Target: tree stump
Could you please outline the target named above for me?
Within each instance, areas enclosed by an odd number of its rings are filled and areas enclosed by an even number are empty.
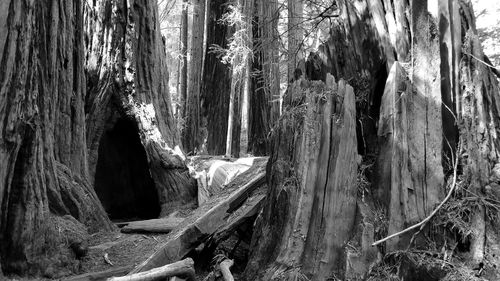
[[[356,182],[358,157],[356,144],[354,91],[343,79],[336,84],[330,75],[326,86],[323,82],[298,81],[289,92],[289,103],[285,112],[279,122],[279,127],[272,137],[272,153],[268,167],[268,198],[262,214],[258,217],[252,242],[250,259],[245,273],[249,279],[266,280],[287,280],[304,275],[311,280],[324,280],[333,275],[342,278],[345,270],[345,247],[352,234],[356,212]]]

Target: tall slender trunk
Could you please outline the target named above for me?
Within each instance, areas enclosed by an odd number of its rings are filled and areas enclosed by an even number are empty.
[[[188,62],[188,0],[183,0],[182,4],[181,25],[181,56],[180,71],[179,75],[180,79],[180,87],[179,91],[180,103],[180,113],[177,115],[183,119],[186,118],[186,104],[187,96]]]
[[[231,88],[232,83],[231,80],[232,73],[231,66],[222,62],[218,54],[207,51],[203,76],[202,91],[202,110],[207,132],[206,142],[206,148],[208,153],[214,155],[224,155],[226,152],[227,130]],[[221,24],[221,20],[228,10],[225,0],[212,0],[209,7],[207,9],[210,16],[207,20],[207,46],[211,46],[215,44],[225,49],[228,48],[229,39],[233,33],[233,28],[225,24]]]
[[[259,25],[261,37],[262,66],[263,70],[264,88],[266,92],[266,95],[271,106],[270,120],[269,121],[271,128],[278,119],[280,114],[280,81],[279,58],[279,42],[278,25],[279,17],[278,0],[261,0],[260,10]]]
[[[303,20],[303,0],[288,0],[288,43],[288,80],[289,82],[293,79],[296,74],[296,69],[299,68],[303,75],[305,72],[304,65],[298,65],[303,58],[301,50],[302,48],[304,33],[302,28]]]
[[[237,81],[234,74],[233,74],[231,82],[231,86],[229,103],[229,107],[227,125],[226,147],[225,157],[231,157],[232,155],[232,145],[234,125],[235,98]]]
[[[247,54],[245,54],[244,59],[243,82],[243,88],[241,92],[241,111],[240,144],[240,157],[245,155],[248,153],[249,145],[249,126],[250,104],[251,87],[252,79],[251,77],[252,73],[253,47],[253,28],[254,4],[254,0],[247,0],[240,4],[242,4],[243,19],[244,23],[243,27],[246,34],[244,40],[245,48],[249,50]]]
[[[205,0],[193,0],[193,18],[191,44],[191,56],[188,80],[188,88],[186,110],[186,125],[183,136],[183,142],[185,150],[192,153],[199,148],[201,143],[200,136],[200,101],[201,81],[203,57],[204,28],[205,26]]]

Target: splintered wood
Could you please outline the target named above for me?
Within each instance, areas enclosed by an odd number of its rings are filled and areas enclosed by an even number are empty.
[[[333,76],[328,76],[326,83],[315,81],[297,81],[295,87],[289,88],[287,108],[271,140],[273,146],[268,178],[269,191],[265,206],[259,221],[259,227],[254,230],[252,241],[252,254],[245,270],[246,277],[252,276],[258,280],[271,280],[277,276],[284,280],[301,280],[303,275],[313,280],[328,280],[333,271],[342,273],[342,261],[346,260],[345,245],[352,234],[352,230],[355,225],[357,188],[356,183],[357,160],[356,117],[354,89],[343,80],[335,83]],[[337,274],[339,278],[343,279],[343,275]]]

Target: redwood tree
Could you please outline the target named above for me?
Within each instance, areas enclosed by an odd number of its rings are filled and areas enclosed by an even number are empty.
[[[0,50],[3,69],[0,74],[0,116],[1,120],[0,155],[0,215],[1,267],[5,272],[38,273],[52,262],[56,262],[58,251],[57,244],[65,240],[57,232],[54,220],[58,217],[69,215],[86,225],[92,231],[111,229],[111,225],[92,187],[92,178],[89,173],[86,140],[86,129],[84,105],[86,93],[84,66],[85,53],[83,32],[84,28],[83,5],[81,1],[68,2],[50,1],[2,1],[1,8]]]
[[[499,245],[498,214],[499,184],[497,139],[498,123],[498,81],[484,59],[475,29],[472,8],[469,1],[376,1],[338,1],[340,14],[338,18],[324,17],[331,21],[330,37],[315,54],[309,56],[306,66],[307,78],[326,82],[297,81],[288,89],[285,101],[287,107],[271,140],[272,150],[268,168],[268,197],[264,209],[257,219],[246,276],[248,280],[361,280],[365,278],[399,278],[417,280],[446,277],[450,280],[471,280],[480,274],[489,280],[498,280]],[[356,97],[356,122],[351,121],[351,100],[343,89],[342,79],[349,80]],[[443,266],[441,260],[459,255],[455,266]],[[330,73],[341,82],[331,87]],[[393,234],[392,238],[375,241]],[[356,125],[355,137],[351,130]],[[351,179],[358,174],[356,183]],[[463,242],[471,244],[465,249]]]
[[[135,131],[145,156],[146,172],[154,183],[163,213],[168,213],[173,206],[191,202],[195,195],[178,143],[178,136],[171,108],[165,59],[165,52],[160,33],[156,3],[149,1],[118,2],[114,1],[48,1],[2,1],[0,38],[1,58],[4,67],[0,74],[0,116],[1,120],[0,157],[2,164],[0,168],[0,233],[2,270],[9,273],[36,274],[58,265],[61,246],[69,242],[65,232],[58,232],[57,227],[70,224],[91,232],[112,230],[112,226],[93,188],[103,135],[124,118]]]

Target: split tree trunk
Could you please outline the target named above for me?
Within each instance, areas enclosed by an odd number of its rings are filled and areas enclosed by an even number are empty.
[[[500,124],[498,116],[500,112],[500,100],[498,95],[500,91],[499,82],[489,67],[478,59],[484,57],[475,26],[474,18],[470,2],[460,2],[462,27],[466,33],[462,35],[461,57],[458,69],[460,75],[456,78],[461,91],[457,101],[460,137],[463,144],[461,153],[468,156],[463,159],[464,179],[469,184],[468,190],[477,196],[491,200],[500,200],[500,175],[498,171],[500,164],[500,149],[498,135]],[[472,213],[471,226],[473,231],[470,250],[472,258],[469,262],[472,268],[485,263],[498,264],[500,260],[500,233],[498,223],[500,216],[497,210],[483,203],[477,204]],[[491,280],[500,278],[500,270],[494,269],[491,274]]]
[[[356,214],[356,193],[357,157],[355,122],[355,108],[353,88],[342,80],[336,85],[331,77],[326,86],[321,82],[306,82],[300,86],[301,81],[296,82],[288,92],[291,101],[272,139],[273,148],[269,166],[268,182],[269,188],[267,201],[262,214],[258,219],[252,242],[252,251],[246,273],[249,279],[260,280],[290,280],[303,279],[302,274],[313,280],[326,280],[333,272],[338,278],[343,276],[345,260],[344,245],[351,237]]]
[[[381,142],[381,151],[379,155],[379,166],[380,180],[378,184],[384,194],[382,202],[388,202],[388,214],[389,218],[388,235],[396,233],[413,224],[420,222],[430,214],[443,196],[444,179],[441,156],[443,147],[441,110],[442,106],[440,90],[441,86],[439,68],[440,59],[438,38],[429,36],[437,21],[436,15],[428,14],[428,6],[426,1],[415,1],[413,5],[412,27],[414,31],[412,35],[413,49],[411,74],[404,71],[399,62],[394,63],[390,71],[381,102],[379,128],[378,134]],[[410,242],[412,232],[398,243],[400,237],[393,239],[387,243],[390,251],[403,248]]]
[[[450,165],[445,160],[456,151],[459,137],[463,145],[460,152],[463,184],[460,189],[467,194],[477,194],[480,201],[500,193],[500,174],[496,134],[499,104],[495,97],[499,90],[497,80],[485,64],[478,60],[483,58],[474,25],[470,1],[376,1],[339,1],[341,13],[337,19],[332,19],[331,36],[315,55],[309,58],[306,67],[307,78],[326,80],[327,73],[349,80],[356,94],[357,128],[357,143],[364,161],[377,157],[370,179],[373,186],[366,196],[385,207],[388,215],[388,234],[375,229],[369,214],[375,210],[364,198],[353,195],[352,201],[357,200],[358,212],[356,227],[351,224],[353,219],[352,209],[344,208],[338,213],[347,220],[336,223],[336,233],[345,239],[331,244],[321,241],[321,233],[329,231],[328,225],[315,230],[317,220],[322,220],[323,216],[311,216],[310,220],[304,219],[320,200],[326,200],[331,189],[321,192],[304,189],[315,185],[302,185],[309,179],[301,167],[309,167],[308,172],[315,171],[315,166],[309,163],[330,163],[320,157],[336,157],[342,150],[331,150],[321,153],[321,148],[305,153],[297,144],[308,142],[288,124],[295,124],[291,116],[297,116],[301,103],[293,98],[294,87],[290,88],[286,103],[297,106],[285,114],[273,139],[272,156],[270,162],[268,184],[270,188],[264,210],[257,220],[250,259],[245,273],[249,280],[257,275],[260,280],[306,279],[325,280],[331,272],[337,278],[365,278],[370,267],[376,260],[377,250],[384,254],[390,251],[407,249],[413,233],[388,241],[385,246],[377,249],[368,246],[374,237],[398,232],[426,218],[442,200],[445,190],[445,173],[450,174]],[[473,268],[484,265],[492,276],[498,276],[498,270],[485,264],[497,264],[500,253],[498,226],[490,216],[498,216],[498,211],[484,203],[478,203],[472,213],[471,260],[467,262]],[[347,256],[332,254],[347,244],[357,246],[357,254],[350,253],[350,247],[346,247]],[[426,233],[432,234],[432,228],[425,228],[417,238],[417,247],[426,247],[418,240]],[[323,260],[307,253],[330,253]],[[307,113],[304,123],[314,124],[310,119]],[[295,159],[307,159],[305,163],[296,163]],[[324,177],[316,176],[316,182],[322,181]],[[397,273],[403,275],[408,273],[403,269]],[[316,109],[318,116],[323,116],[321,110]],[[312,95],[308,95],[303,99],[310,100]],[[448,8],[438,10],[439,5]],[[324,204],[325,208],[336,204]]]

